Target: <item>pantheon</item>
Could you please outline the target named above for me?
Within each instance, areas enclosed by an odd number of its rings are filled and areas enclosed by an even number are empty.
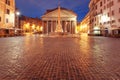
[[[75,28],[77,24],[77,14],[71,10],[64,8],[60,7],[60,22],[63,32],[62,30],[63,33],[75,34]],[[58,24],[58,10],[59,8],[54,8],[56,9],[51,9],[47,10],[41,18],[42,20],[43,33],[46,34],[54,33]]]

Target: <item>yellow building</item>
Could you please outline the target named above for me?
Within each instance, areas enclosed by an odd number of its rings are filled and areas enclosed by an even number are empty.
[[[78,22],[77,31],[77,32],[82,33],[89,33],[89,30],[90,26],[89,28],[90,17],[89,12],[79,24]]]
[[[21,16],[20,19],[20,26],[24,32],[25,33],[38,33],[36,32],[42,33],[42,27],[43,29],[42,25],[42,21],[38,18],[34,18],[23,16]]]
[[[15,11],[15,1],[13,0],[0,0],[0,36],[8,35],[12,36],[14,32],[13,30],[15,26],[15,13],[14,15]]]

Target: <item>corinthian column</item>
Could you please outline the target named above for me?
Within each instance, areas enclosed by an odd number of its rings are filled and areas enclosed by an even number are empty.
[[[47,35],[48,33],[48,20],[47,23],[47,27],[46,25],[47,29]]]

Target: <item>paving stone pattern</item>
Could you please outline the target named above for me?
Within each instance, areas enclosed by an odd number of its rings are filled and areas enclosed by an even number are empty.
[[[77,37],[41,37],[38,35],[34,35],[36,36],[15,37],[7,38],[0,38],[0,80],[120,80],[120,39],[116,38],[96,37],[81,36],[76,38]]]

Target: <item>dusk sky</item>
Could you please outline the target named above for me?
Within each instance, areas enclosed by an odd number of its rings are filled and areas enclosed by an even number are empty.
[[[20,10],[21,14],[26,16],[33,17],[37,17],[41,18],[41,17],[45,12],[47,9],[53,9],[57,7],[58,5],[58,0],[16,0],[16,5],[19,10]],[[88,5],[90,0],[60,0],[60,3],[61,7],[62,7],[73,10],[78,16],[78,21],[81,21],[87,13],[89,10]]]

